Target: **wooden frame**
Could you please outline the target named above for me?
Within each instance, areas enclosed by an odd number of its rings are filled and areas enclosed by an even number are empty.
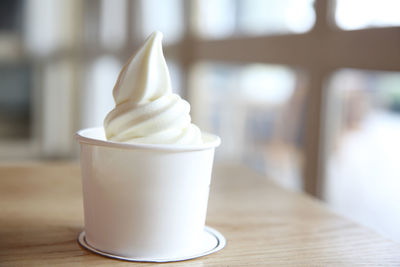
[[[166,47],[167,53],[172,54],[180,60],[185,71],[195,62],[201,60],[208,60],[240,63],[257,62],[287,65],[305,69],[309,76],[309,87],[308,112],[307,112],[304,155],[306,160],[303,173],[304,181],[304,190],[311,195],[322,197],[322,188],[324,180],[325,168],[324,135],[323,128],[325,95],[324,90],[324,83],[328,76],[336,70],[342,68],[353,68],[392,71],[400,71],[400,27],[380,28],[374,28],[350,31],[339,30],[334,24],[331,18],[336,2],[332,0],[315,0],[316,21],[312,30],[303,34],[294,34],[253,37],[242,37],[219,40],[204,40],[196,39],[188,29],[185,33],[184,39],[177,45]],[[190,11],[190,1],[185,1],[185,10]],[[189,25],[189,15],[186,11],[186,25]]]

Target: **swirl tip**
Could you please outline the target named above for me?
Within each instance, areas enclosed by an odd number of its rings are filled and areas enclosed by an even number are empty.
[[[155,32],[151,32],[153,33],[151,34],[149,39],[153,39],[155,40],[159,39],[161,41],[163,39],[163,35],[162,32],[158,31],[153,31]]]

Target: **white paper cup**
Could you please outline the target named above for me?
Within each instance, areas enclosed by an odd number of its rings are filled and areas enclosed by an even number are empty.
[[[129,144],[106,141],[103,128],[89,128],[77,132],[76,137],[80,144],[86,242],[91,246],[101,251],[120,256],[140,258],[173,258],[194,252],[201,241],[204,230],[210,182],[215,148],[220,144],[220,138],[214,135],[203,134],[204,144],[193,146],[138,144]]]

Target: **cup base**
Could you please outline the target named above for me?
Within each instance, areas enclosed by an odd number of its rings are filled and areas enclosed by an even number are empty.
[[[100,255],[121,260],[129,261],[144,262],[167,262],[182,261],[196,258],[211,254],[216,252],[222,249],[226,244],[226,240],[223,235],[216,230],[210,227],[205,226],[204,231],[204,236],[202,244],[199,244],[195,251],[189,254],[181,255],[169,258],[145,257],[127,257],[119,255],[112,254],[105,252],[99,250],[93,247],[86,242],[85,231],[81,232],[78,238],[78,241],[80,245],[89,250]]]

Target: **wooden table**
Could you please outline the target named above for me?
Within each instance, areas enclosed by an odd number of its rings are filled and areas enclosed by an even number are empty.
[[[385,239],[368,229],[334,214],[325,205],[302,194],[286,191],[265,178],[243,167],[235,166],[216,166],[211,191],[207,224],[219,230],[227,239],[227,246],[222,250],[214,254],[197,259],[166,265],[181,266],[294,266],[355,266],[359,265],[382,266],[400,266],[400,245]],[[77,163],[29,163],[0,166],[0,266],[134,266],[147,266],[152,264],[144,263],[132,263],[111,259],[91,253],[81,247],[76,240],[83,227],[83,218],[80,173]]]

